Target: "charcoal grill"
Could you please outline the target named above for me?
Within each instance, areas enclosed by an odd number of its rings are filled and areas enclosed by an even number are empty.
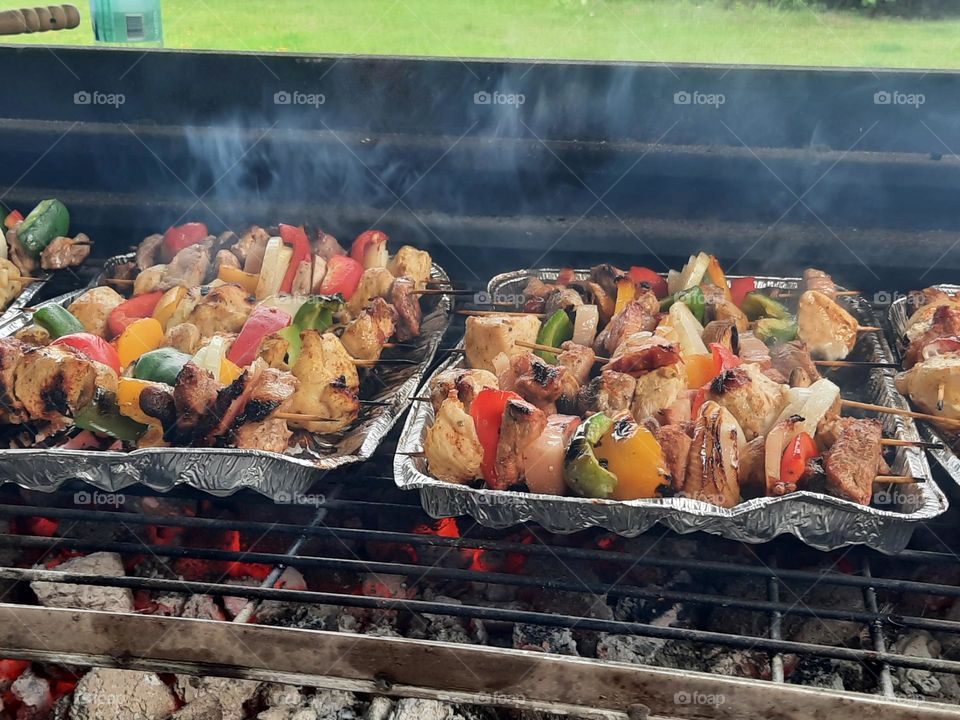
[[[736,272],[794,274],[807,265],[825,265],[847,286],[878,293],[955,279],[957,216],[960,78],[956,73],[640,64],[450,60],[0,47],[0,67],[26,91],[7,94],[0,110],[0,139],[4,148],[0,198],[9,206],[28,207],[43,197],[60,196],[106,258],[183,217],[220,229],[283,218],[313,219],[346,238],[374,224],[398,239],[427,248],[461,285],[479,289],[497,271],[523,266],[638,262],[661,269],[707,247]],[[273,506],[246,494],[216,501],[235,515],[167,518],[127,507],[123,513],[77,507],[69,490],[28,497],[3,488],[0,520],[41,516],[61,521],[56,538],[21,531],[0,536],[6,594],[0,607],[0,656],[40,661],[258,679],[362,692],[608,717],[807,717],[834,714],[890,719],[956,717],[952,706],[904,697],[900,679],[906,671],[960,676],[960,660],[910,655],[890,642],[903,629],[932,632],[945,642],[960,633],[960,622],[923,608],[958,598],[955,512],[925,526],[904,553],[891,558],[860,549],[818,555],[787,539],[752,549],[697,535],[689,556],[610,549],[589,533],[563,539],[538,532],[533,542],[519,542],[511,532],[469,529],[459,538],[411,532],[426,519],[412,498],[394,490],[386,453],[347,476],[328,476],[319,507]],[[250,620],[266,600],[396,611],[411,619],[435,615],[507,626],[525,625],[690,644],[699,653],[749,651],[766,659],[757,678],[494,647],[219,621],[37,607],[26,583],[45,579],[140,590],[201,593],[250,601],[238,620]],[[285,565],[326,574],[370,573],[402,576],[417,583],[479,584],[579,598],[583,607],[628,600],[750,615],[759,631],[677,626],[645,620],[419,598],[402,600],[318,588],[295,590],[273,588]],[[23,560],[64,549],[175,561],[262,563],[273,568],[257,586],[157,577],[68,575]],[[528,558],[526,572],[448,566],[426,551],[405,560],[369,553],[370,545],[458,552],[468,549]],[[806,663],[851,662],[865,672],[860,693],[803,686],[789,670],[797,658]],[[142,542],[145,525],[243,534],[249,545],[240,551],[203,545],[187,548]],[[789,621],[818,619],[862,628],[860,642],[797,642],[784,633]],[[657,587],[636,578],[645,571],[704,580],[702,588]],[[863,602],[844,609],[817,601],[822,586],[855,593]],[[893,91],[924,96],[915,106],[882,102]],[[583,581],[569,567],[603,566],[604,577]],[[724,96],[723,104],[684,102],[698,92]],[[487,102],[495,93],[523,95],[522,105]],[[74,527],[98,524],[110,537],[81,536]],[[724,703],[705,706],[686,699],[723,696]],[[564,572],[537,570],[536,558],[557,564]],[[760,585],[760,595],[744,594],[742,582]]]

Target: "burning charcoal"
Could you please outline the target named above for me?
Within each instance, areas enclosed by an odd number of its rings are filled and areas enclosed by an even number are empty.
[[[307,707],[314,713],[311,718],[315,717],[319,720],[352,720],[358,716],[355,710],[359,703],[357,698],[353,693],[345,691],[318,689],[314,695],[308,700]],[[294,716],[298,720],[305,720],[305,718],[298,718]]]
[[[168,717],[177,707],[176,698],[155,673],[127,670],[95,668],[81,678],[74,692],[70,720],[101,720],[106,717],[115,720],[161,720]]]
[[[895,668],[893,680],[899,694],[920,699],[942,698],[956,702],[960,697],[960,685],[955,675],[936,673],[925,670],[913,668]],[[894,644],[891,650],[904,655],[923,658],[940,658],[941,645],[926,630],[915,630],[900,637]]]
[[[841,645],[854,646],[858,645],[862,624],[854,621],[825,620],[815,617],[803,619],[798,626],[790,627],[795,623],[789,617],[785,635],[792,641],[828,645]],[[829,609],[864,611],[864,600],[860,588],[842,586],[817,587],[812,593],[797,593],[809,607]]]
[[[567,628],[558,628],[544,627],[522,623],[514,625],[513,640],[513,647],[517,649],[533,650],[556,654],[579,656],[578,649],[571,630]]]
[[[155,609],[153,614],[173,617],[182,616],[187,597],[181,594],[169,594],[160,596],[154,601]]]
[[[224,720],[223,711],[216,697],[210,695],[206,695],[185,705],[172,715],[170,720]]]
[[[709,663],[709,672],[730,676],[769,680],[772,676],[772,670],[769,655],[762,651],[720,650],[716,656]]]
[[[871,691],[875,681],[865,679],[863,666],[857,663],[813,657],[803,657],[787,679],[792,684],[805,685],[840,691]]]
[[[629,635],[616,635],[602,634],[598,642],[596,653],[599,660],[636,664],[653,664],[655,659],[668,641],[664,639]]]
[[[437,701],[418,699],[401,699],[397,703],[392,716],[390,720],[454,720],[456,714],[453,706]]]
[[[217,605],[214,597],[207,595],[191,595],[185,602],[182,613],[182,617],[212,620],[224,620],[225,616],[221,608]]]
[[[31,582],[31,587],[41,604],[47,607],[72,608],[118,612],[132,612],[134,608],[132,592],[128,589],[77,585],[55,582],[38,582]],[[98,552],[89,555],[70,559],[57,566],[57,571],[111,577],[124,577],[125,573],[120,556],[114,553]]]
[[[392,714],[394,706],[394,702],[388,698],[379,696],[373,698],[363,717],[363,720],[389,720]]]
[[[243,705],[256,694],[261,684],[256,681],[213,677],[196,678],[192,676],[178,675],[176,679],[175,688],[181,699],[186,703],[185,707],[198,703],[205,707],[212,707],[210,700],[214,701],[219,708],[223,720],[243,720],[246,716]]]
[[[29,720],[46,718],[51,710],[53,699],[51,694],[49,682],[33,673],[32,669],[28,669],[12,683],[11,692],[22,704],[17,715],[18,720]]]
[[[458,617],[425,613],[421,616],[415,617],[410,628],[407,633],[408,637],[419,639],[427,639],[439,641],[466,644],[473,642],[469,630],[469,620]],[[423,599],[432,602],[438,602],[453,605],[462,605],[461,601],[450,597],[436,594],[428,588],[423,595]]]

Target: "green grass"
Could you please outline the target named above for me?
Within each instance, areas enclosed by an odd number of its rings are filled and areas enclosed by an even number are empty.
[[[711,0],[478,0],[209,0],[163,0],[165,46],[198,49],[558,59],[580,59],[934,68],[960,68],[960,20],[907,20],[866,17],[850,13],[775,10],[763,3],[757,5]],[[80,1],[84,22],[78,30],[8,38],[7,41],[92,45],[88,3]],[[0,10],[28,5],[17,0],[0,0]]]

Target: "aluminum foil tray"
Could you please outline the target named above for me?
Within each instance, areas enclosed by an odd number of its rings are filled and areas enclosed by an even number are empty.
[[[43,447],[20,449],[0,449],[0,482],[12,482],[31,490],[52,491],[70,479],[80,479],[110,493],[138,483],[162,492],[181,484],[223,497],[245,488],[253,489],[279,502],[291,502],[325,472],[369,459],[408,406],[417,388],[422,384],[442,338],[451,320],[453,302],[448,295],[424,296],[421,334],[410,348],[387,350],[385,357],[415,360],[415,365],[382,366],[362,374],[360,393],[364,400],[389,401],[387,406],[362,406],[359,421],[341,433],[317,435],[302,431],[294,438],[304,443],[283,453],[229,448],[142,448],[130,452],[108,451],[77,451]],[[31,322],[28,314],[22,313],[0,327],[0,336],[8,336]],[[77,290],[37,305],[68,304],[86,290]],[[439,265],[432,266],[431,278],[445,282],[450,278]],[[133,257],[129,255],[107,260],[105,271]],[[16,426],[10,426],[4,433],[16,433]]]
[[[0,332],[2,332],[3,327],[10,322],[23,314],[23,309],[31,304],[31,302],[44,288],[53,277],[53,273],[45,273],[41,275],[39,280],[26,286],[20,294],[13,300],[9,306],[0,313]]]
[[[861,543],[889,554],[905,548],[917,523],[936,517],[948,508],[947,498],[933,481],[925,455],[916,448],[898,447],[892,467],[894,474],[911,475],[923,482],[893,486],[898,491],[877,495],[885,508],[861,505],[824,494],[805,491],[782,496],[751,499],[729,510],[688,498],[645,499],[623,502],[483,489],[443,482],[429,476],[422,452],[424,434],[434,417],[431,403],[415,403],[402,432],[394,462],[395,477],[399,488],[419,490],[423,507],[432,517],[470,515],[483,525],[501,528],[532,520],[551,532],[570,533],[597,525],[624,536],[635,536],[660,523],[679,533],[702,531],[745,542],[762,543],[787,532],[821,551]],[[890,371],[845,369],[849,379],[834,377],[848,398],[905,408],[907,403],[896,391]],[[861,338],[850,359],[889,361],[892,352],[880,333],[868,333]],[[488,295],[521,295],[530,271],[517,271],[493,277],[488,286]],[[911,419],[886,414],[883,418],[886,436],[911,440],[920,439]],[[863,325],[876,325],[876,318],[870,305],[861,297],[845,298],[844,303]],[[798,288],[801,282],[795,278],[757,278],[758,287]],[[536,272],[544,281],[555,280],[559,270],[543,269]],[[464,361],[459,354],[441,365],[435,374]],[[577,270],[578,278],[587,277],[589,271]]]
[[[933,449],[929,451],[954,481],[960,484],[960,460],[955,449],[960,441],[960,434],[953,433],[922,421],[917,423],[920,434],[925,440],[944,444],[943,449]],[[904,338],[908,320],[911,314],[907,296],[895,300],[891,305],[888,312],[888,318],[893,339],[892,344],[898,360],[902,360],[902,356],[906,349]],[[933,286],[950,294],[960,292],[960,285],[943,284]]]

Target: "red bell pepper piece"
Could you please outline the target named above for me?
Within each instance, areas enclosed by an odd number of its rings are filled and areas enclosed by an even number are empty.
[[[328,295],[341,294],[345,300],[349,300],[359,284],[364,271],[363,265],[347,255],[334,255],[327,261],[327,270],[319,290],[320,294]]]
[[[483,452],[481,470],[483,477],[489,484],[496,480],[495,462],[500,434],[501,423],[507,402],[511,399],[520,399],[519,395],[514,392],[488,388],[483,388],[471,404],[470,414],[474,421],[475,427]]]
[[[387,234],[377,230],[366,230],[355,239],[349,256],[365,267],[378,267],[385,266],[388,256],[386,245],[389,239]],[[381,257],[368,257],[376,253]]]
[[[12,229],[19,222],[23,221],[24,217],[18,210],[11,210],[8,214],[4,220],[4,224],[8,229]]]
[[[727,348],[719,343],[710,343],[709,347],[713,356],[716,372],[715,377],[721,373],[736,367],[742,364],[742,360]]]
[[[203,241],[209,235],[207,226],[203,223],[187,223],[182,225],[170,227],[164,235],[163,243],[166,257],[171,260],[180,250]]]
[[[275,307],[258,306],[249,316],[239,334],[227,353],[226,358],[241,368],[253,362],[256,357],[256,353],[263,338],[290,325],[292,320],[291,316],[286,312]]]
[[[165,293],[162,290],[138,295],[122,303],[113,309],[108,317],[108,329],[112,337],[119,336],[127,326],[139,319],[153,316],[154,310]]]
[[[280,236],[285,244],[292,246],[293,254],[280,287],[281,292],[287,293],[291,292],[294,279],[301,262],[310,261],[312,256],[312,250],[309,240],[303,227],[280,224],[279,228]]]
[[[694,393],[691,404],[691,417],[694,418],[698,417],[700,411],[706,400],[706,393],[703,388],[699,388]]]
[[[633,266],[628,273],[631,280],[638,285],[643,284],[647,286],[655,293],[656,297],[661,299],[667,296],[668,292],[668,287],[666,279],[654,271],[648,268]]]
[[[742,305],[745,297],[749,292],[753,292],[757,289],[755,277],[744,277],[734,278],[729,280],[731,296],[732,301],[739,307]]]
[[[820,454],[815,442],[807,432],[800,432],[787,446],[782,457],[780,469],[780,483],[795,485],[801,478],[809,461]]]
[[[568,285],[576,280],[575,270],[572,268],[564,268],[559,271],[556,281],[556,284],[561,285]]]
[[[54,340],[50,345],[62,345],[70,347],[80,352],[95,361],[99,362],[112,368],[119,374],[121,370],[121,365],[119,355],[113,345],[97,335],[83,332],[64,335]]]

